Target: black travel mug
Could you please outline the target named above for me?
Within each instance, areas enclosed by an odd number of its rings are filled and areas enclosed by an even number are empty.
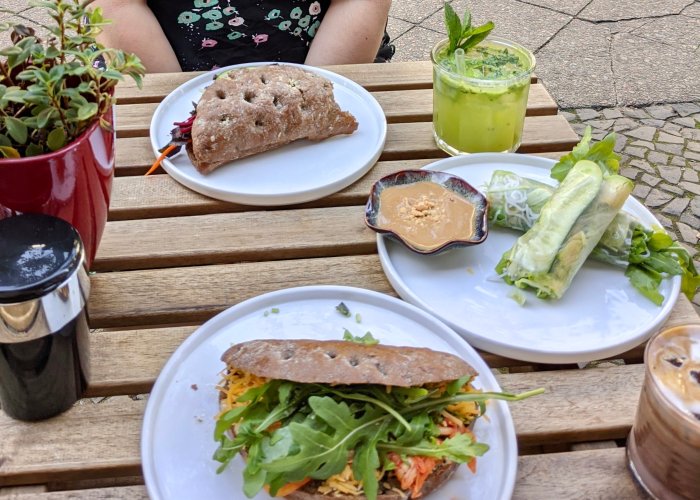
[[[0,408],[8,415],[19,420],[38,420],[54,416],[71,407],[82,395],[85,390],[89,366],[89,341],[86,308],[91,284],[85,266],[84,248],[77,232],[69,223],[55,217],[37,214],[23,214],[0,220]]]

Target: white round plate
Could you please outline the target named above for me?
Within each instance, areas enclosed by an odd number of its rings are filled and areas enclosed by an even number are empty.
[[[558,301],[539,300],[533,293],[523,290],[527,298],[525,305],[521,306],[508,296],[516,289],[498,277],[494,269],[504,252],[510,248],[520,233],[491,225],[485,243],[471,247],[455,249],[440,255],[430,256],[417,255],[398,243],[378,234],[378,251],[384,271],[393,287],[402,298],[432,313],[466,338],[471,345],[495,354],[531,362],[550,363],[573,363],[597,360],[625,352],[647,339],[669,315],[677,299],[680,288],[680,277],[664,280],[660,290],[666,299],[661,306],[656,306],[631,286],[622,269],[588,260],[577,274],[565,295]],[[541,157],[513,154],[485,153],[447,158],[424,167],[444,171],[461,177],[483,193],[494,170],[505,170],[549,184],[557,184],[549,176],[550,169],[557,162]],[[638,200],[629,198],[623,209],[639,218],[647,227],[661,224]]]
[[[238,160],[223,166],[206,175],[200,174],[192,164],[183,148],[180,153],[163,161],[162,166],[174,179],[190,189],[210,197],[234,203],[262,206],[272,206],[306,202],[329,195],[346,187],[361,177],[374,165],[384,146],[386,135],[386,119],[382,109],[373,96],[361,86],[343,76],[316,67],[287,63],[277,63],[301,67],[329,79],[333,83],[335,100],[342,110],[351,112],[358,121],[358,128],[352,135],[341,135],[317,142],[303,140],[294,142],[283,147]],[[199,76],[179,86],[160,103],[153,116],[150,129],[150,138],[155,157],[159,156],[158,150],[169,142],[173,123],[188,119],[195,103],[199,101],[204,89],[212,83],[215,75],[237,67],[267,65],[272,63],[251,63],[222,68]]]
[[[476,385],[488,391],[500,391],[498,383],[485,363],[465,341],[441,322],[417,308],[398,299],[375,292],[351,287],[315,286],[288,289],[270,293],[245,301],[221,313],[202,326],[181,345],[166,364],[156,382],[147,404],[142,432],[141,450],[144,476],[149,495],[153,500],[205,498],[209,500],[246,500],[242,488],[243,460],[238,456],[222,474],[216,474],[218,463],[211,459],[217,445],[213,439],[215,417],[219,412],[217,387],[224,365],[219,358],[231,344],[259,338],[287,338],[342,339],[345,327],[358,336],[369,331],[384,344],[427,347],[461,356],[479,372]],[[477,439],[488,444],[490,449],[478,462],[477,474],[472,474],[466,466],[459,467],[453,478],[436,493],[426,498],[456,499],[460,498],[509,499],[513,491],[517,465],[517,445],[513,423],[506,402],[490,401],[487,407],[488,418],[479,419],[474,427]],[[350,310],[353,316],[347,319],[334,309],[342,300]],[[263,492],[254,497],[259,500],[272,498]],[[361,314],[361,323],[356,323],[355,313]],[[264,314],[276,307],[280,312]]]

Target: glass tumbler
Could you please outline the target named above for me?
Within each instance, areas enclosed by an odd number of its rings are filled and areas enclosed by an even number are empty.
[[[627,456],[632,473],[649,494],[658,499],[700,499],[700,323],[670,328],[660,333],[649,342],[645,351],[645,374],[635,421],[627,442]]]

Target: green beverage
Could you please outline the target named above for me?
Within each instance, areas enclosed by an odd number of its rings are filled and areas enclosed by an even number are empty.
[[[520,146],[527,105],[531,74],[536,62],[530,51],[515,43],[495,37],[491,37],[466,51],[450,51],[448,40],[437,43],[431,54],[433,65],[433,117],[434,135],[437,145],[442,149],[452,155],[481,152],[514,152]]]

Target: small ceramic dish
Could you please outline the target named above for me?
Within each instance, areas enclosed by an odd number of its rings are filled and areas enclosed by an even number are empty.
[[[366,206],[365,219],[367,226],[379,233],[385,234],[399,241],[413,251],[420,254],[436,254],[451,248],[475,245],[483,242],[488,234],[487,216],[488,208],[488,201],[485,196],[460,177],[440,171],[422,170],[405,170],[381,178],[373,186]]]

